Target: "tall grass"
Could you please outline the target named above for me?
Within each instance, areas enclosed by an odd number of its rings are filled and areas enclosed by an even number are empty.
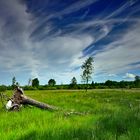
[[[50,112],[45,110],[41,110],[37,108],[31,107],[24,107],[18,112],[7,112],[1,109],[0,112],[0,139],[5,140],[116,140],[140,140],[140,90],[133,91],[135,90],[93,90],[88,92],[80,91],[25,91],[26,94],[31,97],[40,101],[48,103],[59,107],[61,109],[58,111]],[[67,112],[78,112],[83,113],[83,115],[71,113],[72,114],[67,114]],[[9,94],[13,93],[10,91],[6,93]]]

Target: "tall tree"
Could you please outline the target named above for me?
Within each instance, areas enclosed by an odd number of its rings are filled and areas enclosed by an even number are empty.
[[[50,79],[48,82],[49,87],[50,86],[54,86],[56,83],[57,82],[53,79]]]
[[[77,84],[77,81],[75,77],[74,77],[71,79],[70,88],[76,88]]]
[[[16,80],[15,75],[12,79],[12,88],[15,88],[16,84]]]
[[[32,80],[32,86],[38,88],[39,86],[39,82],[38,78],[36,78]]]
[[[140,76],[136,75],[138,76],[135,76],[135,82],[134,80],[135,85],[137,88],[140,87]]]
[[[95,88],[95,85],[93,80],[91,83],[91,88]]]
[[[71,84],[76,85],[77,83],[77,81],[75,77],[73,77],[71,81]]]
[[[109,87],[110,89],[113,83],[111,80],[107,80],[104,84],[104,85]]]
[[[30,77],[28,81],[28,86],[32,85],[32,79]]]
[[[94,63],[93,57],[88,57],[90,58],[87,58],[81,67],[83,71],[82,76],[81,76],[83,81],[85,82],[86,86],[86,92],[88,88],[88,83],[91,79],[92,77],[91,76],[93,72],[93,61]]]
[[[138,76],[135,76],[135,81],[140,81],[140,76],[136,75]]]

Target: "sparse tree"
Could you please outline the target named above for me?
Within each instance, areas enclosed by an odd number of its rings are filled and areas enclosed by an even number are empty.
[[[15,88],[16,84],[16,80],[15,75],[12,79],[12,88]]]
[[[113,82],[111,80],[107,80],[104,84],[104,85],[109,87],[110,89],[111,87]]]
[[[32,85],[32,79],[30,77],[28,81],[28,86]]]
[[[91,88],[95,88],[95,85],[93,80],[91,83]]]
[[[135,85],[137,88],[140,87],[140,76],[136,75],[138,76],[135,76],[135,82],[134,80]]]
[[[76,85],[77,83],[77,81],[75,77],[73,77],[71,81],[71,84]]]
[[[73,77],[70,84],[70,88],[76,88],[77,84],[77,81],[75,77]]]
[[[88,88],[88,83],[91,79],[92,77],[91,76],[93,72],[93,64],[94,60],[93,62],[93,57],[89,57],[89,58],[85,60],[85,61],[81,67],[83,71],[82,78],[83,82],[84,81],[86,85],[86,92]]]
[[[50,79],[48,82],[48,85],[51,86],[55,86],[56,82],[54,79]]]
[[[135,76],[135,81],[140,81],[140,76],[136,75],[138,76]]]
[[[126,87],[125,83],[126,85],[125,81],[120,81],[120,88],[125,88]]]
[[[32,86],[38,88],[39,86],[39,82],[38,78],[36,78],[32,80]]]
[[[7,89],[8,88],[4,85],[0,85],[0,92],[5,92]]]
[[[20,83],[16,82],[16,86],[19,86],[19,84]]]

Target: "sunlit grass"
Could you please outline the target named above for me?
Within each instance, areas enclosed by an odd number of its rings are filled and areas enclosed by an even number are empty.
[[[37,100],[59,107],[60,110],[51,112],[32,107],[27,107],[23,108],[18,112],[7,112],[1,108],[0,115],[0,139],[5,140],[67,140],[113,140],[117,139],[124,140],[139,140],[140,138],[139,134],[140,134],[140,90],[93,90],[88,92],[82,91],[25,91],[26,95]],[[82,115],[72,114],[68,115],[67,112],[79,112],[84,114]],[[9,95],[13,92],[9,91],[5,93]]]

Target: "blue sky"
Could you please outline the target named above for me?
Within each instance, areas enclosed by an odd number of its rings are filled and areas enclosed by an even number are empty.
[[[118,81],[123,80],[134,80],[135,75],[140,75],[140,1],[138,0],[11,0],[1,0],[0,3],[0,84],[11,84],[12,77],[15,76],[17,80],[21,85],[25,85],[28,83],[28,79],[38,77],[41,84],[46,84],[50,78],[54,78],[58,84],[69,84],[73,76],[75,76],[80,84],[81,78],[82,70],[79,68],[88,56],[94,56],[94,68],[93,81],[98,82],[103,82],[109,79]]]

